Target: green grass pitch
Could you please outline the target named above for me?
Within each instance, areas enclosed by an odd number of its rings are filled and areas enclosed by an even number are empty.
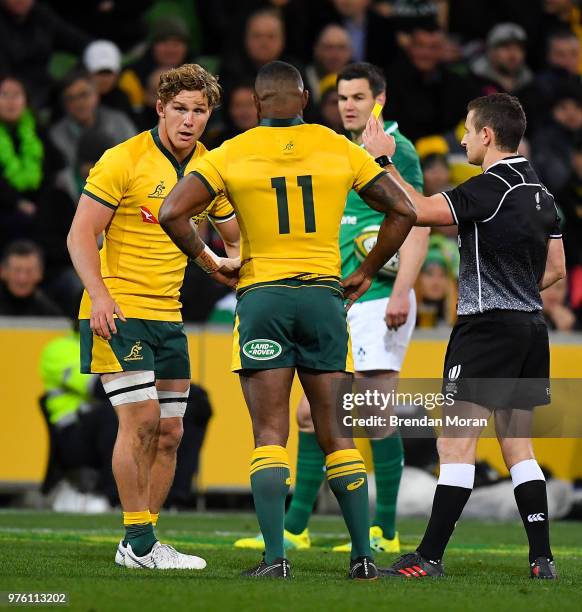
[[[293,581],[255,581],[238,577],[239,572],[259,561],[259,553],[232,549],[232,543],[237,537],[257,533],[255,518],[247,514],[162,514],[157,532],[161,539],[173,544],[182,551],[200,554],[208,560],[208,567],[202,572],[162,572],[117,568],[112,561],[121,532],[118,514],[91,516],[7,511],[0,513],[0,591],[67,591],[70,597],[69,611],[195,611],[202,610],[276,612],[367,610],[468,612],[472,610],[526,612],[554,610],[561,612],[582,609],[582,525],[564,522],[552,524],[554,552],[561,578],[555,582],[533,581],[528,578],[527,549],[522,525],[460,521],[445,560],[448,577],[442,580],[379,580],[373,583],[354,583],[346,579],[348,559],[346,555],[330,552],[331,545],[345,541],[345,530],[340,519],[335,517],[315,517],[310,526],[315,545],[309,551],[296,551],[289,554],[294,574]],[[399,528],[405,552],[417,544],[424,528],[425,520],[400,520]],[[393,556],[379,553],[376,558],[379,565],[387,565]]]

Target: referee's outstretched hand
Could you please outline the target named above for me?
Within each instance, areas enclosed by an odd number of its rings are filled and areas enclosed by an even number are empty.
[[[394,154],[397,147],[393,136],[384,132],[384,127],[381,121],[371,115],[368,121],[365,129],[362,135],[362,141],[367,152],[375,158],[380,157],[385,155],[391,158]]]
[[[367,291],[371,285],[372,279],[364,274],[361,270],[358,269],[344,279],[341,280],[341,284],[343,288],[346,311],[350,309],[353,303]]]

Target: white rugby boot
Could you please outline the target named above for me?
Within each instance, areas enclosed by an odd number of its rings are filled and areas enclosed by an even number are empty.
[[[191,569],[200,570],[206,568],[206,561],[198,556],[184,554],[177,551],[171,546],[167,544],[163,544],[157,541],[152,548],[150,552],[141,557],[137,556],[133,551],[129,543],[125,550],[124,563],[126,568],[171,570],[172,569]]]

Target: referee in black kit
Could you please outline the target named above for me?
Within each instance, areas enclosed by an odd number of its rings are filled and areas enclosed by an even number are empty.
[[[470,101],[462,143],[470,163],[481,166],[484,172],[450,191],[429,197],[422,196],[402,179],[391,164],[386,167],[392,177],[405,189],[416,206],[417,225],[428,226],[458,225],[460,257],[458,320],[449,340],[444,367],[444,384],[457,387],[455,412],[464,407],[470,417],[488,417],[494,410],[496,430],[504,460],[511,474],[516,502],[528,537],[531,578],[557,578],[549,541],[548,513],[545,478],[534,456],[530,438],[533,406],[549,403],[549,345],[539,292],[565,276],[565,262],[557,209],[553,197],[539,180],[527,159],[515,153],[527,127],[524,112],[517,98],[504,94],[495,94]],[[439,577],[445,575],[442,559],[447,544],[473,488],[478,428],[469,437],[440,437],[437,444],[440,460],[440,475],[426,532],[416,551],[403,556],[381,573],[385,576],[405,578]],[[380,125],[372,116],[363,135],[365,147],[375,157],[392,155],[395,147],[392,137],[385,135]],[[470,379],[538,379],[539,385],[524,384],[508,392],[508,385],[485,383],[475,388]],[[508,435],[508,426],[515,419],[522,423],[520,437]]]

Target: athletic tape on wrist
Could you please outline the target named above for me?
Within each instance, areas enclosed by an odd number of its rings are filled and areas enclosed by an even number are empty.
[[[203,251],[194,259],[194,263],[196,263],[202,270],[208,274],[211,274],[215,272],[220,268],[221,264],[221,258],[218,256],[205,244]]]

